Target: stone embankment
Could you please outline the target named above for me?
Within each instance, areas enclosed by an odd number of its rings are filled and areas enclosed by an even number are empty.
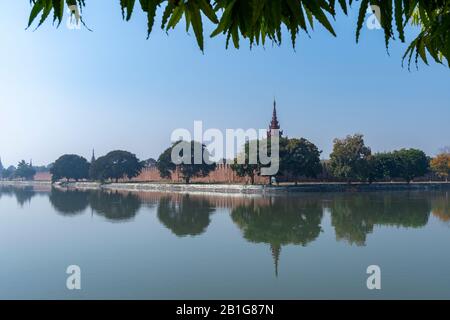
[[[234,194],[284,194],[314,192],[363,192],[378,191],[433,190],[446,189],[450,190],[450,182],[419,182],[407,184],[408,183],[384,183],[362,184],[330,183],[306,183],[295,185],[279,185],[281,186],[259,185],[225,184],[175,184],[153,183],[118,183],[102,184],[95,182],[64,182],[54,184],[55,187],[89,190],[100,190],[98,189],[129,191],[169,192],[186,193],[211,193]],[[31,186],[50,186],[51,182],[33,181],[0,181],[0,185]]]

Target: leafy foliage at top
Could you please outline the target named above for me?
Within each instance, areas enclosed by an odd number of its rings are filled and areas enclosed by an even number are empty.
[[[433,171],[439,176],[445,178],[447,182],[450,175],[450,153],[442,152],[444,153],[442,153],[438,155],[430,161],[430,165]]]
[[[36,174],[36,170],[32,167],[31,163],[29,164],[24,161],[26,160],[23,160],[19,162],[17,168],[14,173],[14,176],[17,178],[28,180],[33,180],[34,175]]]
[[[343,139],[335,139],[332,153],[330,155],[330,169],[334,176],[349,181],[356,179],[360,180],[364,180],[369,169],[368,164],[368,160],[371,156],[371,149],[365,145],[363,135],[359,134],[356,134],[352,136],[350,135]]]
[[[89,169],[89,173],[92,179],[101,181],[105,181],[109,179],[115,180],[116,182],[120,179],[126,178],[130,179],[135,177],[139,175],[142,169],[142,164],[136,156],[136,155],[129,152],[120,150],[110,152],[106,155],[99,158],[93,163],[91,165]]]
[[[85,179],[89,178],[89,164],[86,159],[80,156],[71,154],[67,154],[62,156],[56,160],[53,166],[50,170],[52,177],[53,182],[57,181],[64,178],[69,179],[67,180],[73,179],[77,181],[81,179]]]
[[[295,47],[298,34],[302,31],[309,35],[310,30],[314,29],[316,23],[320,24],[336,37],[336,33],[331,23],[335,18],[339,7],[346,15],[354,0],[348,0],[155,0],[139,0],[140,7],[147,17],[147,35],[149,36],[153,29],[158,8],[162,7],[161,28],[168,31],[178,25],[183,18],[186,25],[186,31],[193,29],[199,48],[204,51],[204,37],[203,22],[205,18],[216,27],[211,36],[225,35],[227,48],[231,40],[235,48],[240,48],[240,38],[249,39],[250,45],[264,45],[269,40],[279,46],[282,41],[282,29],[285,28],[289,34],[293,46]],[[450,0],[360,0],[356,33],[356,40],[359,40],[367,8],[375,6],[380,9],[377,17],[384,31],[386,47],[388,48],[390,41],[396,39],[396,33],[401,41],[405,42],[405,30],[408,24],[420,25],[420,33],[409,45],[402,60],[407,60],[410,67],[413,57],[417,66],[419,58],[428,64],[428,54],[438,63],[447,63],[450,67]],[[32,7],[28,23],[29,28],[40,14],[38,28],[53,13],[53,23],[60,24],[63,18],[65,4],[71,9],[74,15],[86,6],[85,0],[30,0]],[[119,0],[124,21],[130,20],[137,5],[135,0]],[[82,18],[78,17],[84,25]]]

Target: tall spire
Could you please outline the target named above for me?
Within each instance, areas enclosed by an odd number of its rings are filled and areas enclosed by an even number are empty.
[[[279,130],[280,136],[284,133],[280,129],[280,125],[277,116],[276,104],[276,100],[274,98],[273,106],[273,110],[272,119],[269,126],[268,133],[268,137],[272,136],[271,135],[271,130]]]
[[[275,274],[277,278],[278,276],[278,272],[279,262],[281,250],[281,245],[277,244],[271,244],[270,247],[274,261],[275,269]]]
[[[93,149],[92,151],[91,164],[95,162],[96,158],[95,157],[95,150]]]

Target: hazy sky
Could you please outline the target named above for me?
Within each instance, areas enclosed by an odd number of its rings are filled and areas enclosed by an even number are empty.
[[[32,158],[34,164],[48,164],[64,153],[77,153],[89,158],[93,147],[98,156],[114,149],[125,149],[136,153],[141,158],[156,157],[169,145],[171,132],[177,128],[192,129],[194,120],[203,120],[205,128],[266,128],[270,119],[273,97],[277,98],[280,123],[288,136],[302,136],[317,144],[323,151],[323,157],[328,157],[334,138],[357,132],[363,133],[372,151],[383,151],[403,147],[418,147],[432,155],[445,145],[450,145],[450,74],[447,68],[433,64],[430,68],[421,64],[419,71],[401,68],[401,56],[406,46],[395,42],[387,56],[381,31],[364,28],[360,44],[355,43],[355,10],[347,17],[340,17],[335,24],[338,38],[333,37],[318,26],[310,39],[304,35],[299,38],[297,50],[293,50],[287,36],[283,47],[249,48],[244,42],[240,50],[224,48],[224,39],[207,39],[204,55],[197,47],[194,36],[186,34],[182,24],[168,35],[157,27],[147,41],[145,16],[138,10],[130,23],[122,22],[118,1],[88,1],[84,18],[93,31],[67,29],[64,22],[58,30],[49,22],[37,31],[25,30],[29,12],[29,1],[1,1],[0,6],[0,156],[4,165],[16,164],[19,160]]]

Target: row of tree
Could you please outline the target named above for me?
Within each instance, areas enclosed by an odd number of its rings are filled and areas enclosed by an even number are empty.
[[[33,179],[37,171],[35,167],[33,167],[31,163],[27,163],[24,159],[18,163],[17,168],[13,166],[11,166],[7,168],[3,168],[3,166],[0,167],[0,178],[3,179],[8,179],[13,180],[11,179],[31,180]]]
[[[403,149],[390,152],[378,153],[372,154],[371,149],[365,145],[363,135],[357,134],[343,139],[335,139],[334,144],[333,151],[330,156],[329,167],[333,175],[349,182],[354,180],[372,182],[378,180],[385,180],[402,179],[408,182],[412,181],[414,178],[424,176],[429,170],[429,159],[423,151],[416,149]]]
[[[323,179],[331,178],[349,182],[358,181],[371,183],[375,181],[387,181],[401,179],[409,182],[432,171],[440,177],[447,180],[450,175],[450,150],[446,150],[431,160],[423,151],[416,149],[403,149],[390,152],[372,153],[370,148],[366,146],[362,135],[356,134],[342,139],[335,139],[332,153],[328,161],[320,161],[321,151],[311,142],[306,139],[280,137],[279,154],[279,172],[273,177],[280,180],[298,181],[305,178],[315,178],[321,175]],[[62,156],[53,163],[50,170],[53,182],[64,179],[73,180],[117,181],[123,178],[131,179],[139,175],[143,167],[148,166],[150,160],[140,161],[135,154],[126,151],[116,150],[90,162],[80,156],[71,154]],[[158,169],[162,178],[172,178],[175,172],[187,183],[191,182],[193,178],[207,176],[216,169],[216,164],[206,146],[198,142],[193,141],[189,142],[179,141],[164,151],[156,161],[151,161]],[[255,177],[260,176],[263,168],[270,166],[259,161],[255,163],[251,162],[250,150],[260,150],[263,145],[269,146],[267,152],[271,154],[270,140],[248,141],[239,155],[231,166],[232,170],[240,177],[248,177],[251,183],[255,183]],[[31,180],[36,173],[36,168],[22,160],[14,170],[2,169],[2,177],[8,179],[18,178]],[[201,150],[202,158],[200,163],[195,162],[195,150]],[[190,159],[186,158],[183,152],[190,151]],[[178,159],[173,159],[174,153]],[[324,172],[329,174],[324,176]]]
[[[384,152],[372,154],[371,149],[365,145],[363,135],[357,134],[343,139],[335,139],[334,146],[328,165],[331,172],[336,177],[349,181],[357,180],[371,182],[379,180],[385,181],[389,180],[402,179],[409,183],[416,178],[424,176],[431,171],[438,176],[447,180],[450,174],[450,150],[443,150],[437,157],[430,159],[423,151],[416,149],[403,149],[390,152]]]
[[[64,155],[57,159],[50,170],[53,182],[63,179],[79,181],[80,180],[88,180],[86,179],[101,181],[113,180],[117,181],[125,177],[130,178],[136,177],[141,171],[144,165],[136,156],[136,155],[126,151],[116,150],[109,153],[97,159],[93,159],[90,164],[85,158],[78,155],[70,154]]]
[[[280,169],[275,177],[296,181],[302,178],[316,178],[319,174],[327,172],[332,178],[348,182],[358,181],[371,183],[375,181],[387,181],[402,179],[409,183],[414,179],[425,175],[431,171],[438,176],[447,180],[450,175],[450,150],[444,150],[432,160],[422,151],[417,149],[403,149],[390,152],[372,153],[371,148],[365,145],[363,134],[354,134],[342,139],[335,139],[333,149],[329,161],[320,162],[321,151],[312,143],[305,139],[292,139],[281,137],[279,153]],[[256,176],[261,174],[261,169],[265,166],[260,163],[250,165],[249,155],[252,144],[257,143],[259,148],[262,143],[270,145],[269,141],[248,141],[242,151],[245,158],[245,164],[232,164],[232,169],[241,177],[248,176],[253,184]]]

